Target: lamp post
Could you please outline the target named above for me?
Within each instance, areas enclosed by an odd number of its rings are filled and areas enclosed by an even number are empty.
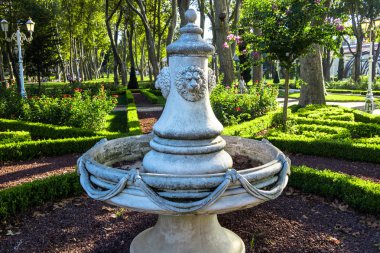
[[[369,66],[368,81],[368,88],[366,96],[365,107],[365,111],[369,113],[373,113],[374,109],[374,99],[372,90],[373,70],[373,45],[372,40],[373,26],[370,31],[369,41],[370,43],[370,48],[368,62]]]
[[[1,28],[3,32],[4,30],[5,35],[5,39],[8,43],[9,42],[15,41],[17,43],[18,51],[19,74],[20,77],[21,95],[24,98],[28,97],[27,96],[24,84],[23,67],[23,63],[21,46],[24,41],[30,43],[33,39],[32,35],[34,30],[35,23],[29,18],[29,19],[25,24],[27,29],[30,34],[30,38],[27,38],[25,34],[20,31],[20,25],[18,22],[17,31],[13,33],[9,38],[7,34],[9,27],[9,23],[5,19],[1,20]]]

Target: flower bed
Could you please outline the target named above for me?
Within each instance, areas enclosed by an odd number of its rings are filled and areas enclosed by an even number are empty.
[[[31,97],[28,99],[23,99],[10,88],[0,95],[0,118],[21,119],[26,121],[48,123],[48,124],[63,125],[83,128],[93,130],[99,130],[104,129],[107,115],[112,111],[116,103],[116,98],[107,95],[103,87],[96,95],[92,95],[87,91],[83,91],[79,88],[75,90],[73,95],[68,95],[61,98],[48,97],[44,95],[40,97]]]

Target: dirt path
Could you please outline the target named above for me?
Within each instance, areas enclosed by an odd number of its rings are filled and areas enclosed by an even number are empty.
[[[157,105],[153,104],[142,95],[143,94],[137,93],[133,93],[133,94],[137,108],[138,115],[141,129],[143,134],[146,134],[151,132],[154,124],[155,124],[160,116],[161,116],[162,110],[157,110]],[[148,110],[151,108],[153,110]]]
[[[33,181],[33,180],[45,178],[53,175],[64,174],[62,173],[73,172],[75,169],[76,161],[79,157],[78,153],[65,155],[56,157],[44,157],[42,158],[19,162],[0,162],[0,190],[6,188],[15,186],[24,183]]]
[[[247,253],[268,252],[276,253],[285,252],[329,252],[372,253],[379,252],[380,240],[380,220],[374,218],[361,215],[336,202],[332,202],[316,196],[303,194],[291,189],[277,199],[253,208],[219,216],[220,223],[242,237],[247,248]],[[59,203],[48,204],[20,218],[17,223],[2,228],[0,238],[0,252],[128,252],[131,241],[137,234],[154,224],[156,220],[156,215],[144,214],[109,206],[101,202],[92,200],[85,197],[79,197],[65,200]]]
[[[328,169],[339,172],[359,177],[366,180],[370,180],[375,182],[380,183],[380,164],[369,163],[361,162],[356,162],[340,159],[315,156],[299,154],[290,154],[289,156],[292,162],[292,165],[305,165],[317,169]]]

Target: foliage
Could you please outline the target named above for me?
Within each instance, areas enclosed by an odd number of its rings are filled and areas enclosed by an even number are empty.
[[[339,89],[344,90],[361,90],[366,92],[366,91],[368,87],[368,77],[364,76],[361,76],[360,80],[361,81],[356,83],[351,79],[346,79],[338,81],[331,81],[326,83],[326,88],[328,88],[328,90],[335,90]],[[375,79],[375,81],[372,87],[372,89],[376,90],[380,90],[380,79]]]
[[[147,98],[151,103],[155,104],[159,104],[164,105],[166,103],[166,99],[160,94],[155,93],[154,91],[145,89],[141,89],[140,92],[143,96]]]
[[[49,124],[64,125],[84,128],[94,130],[102,130],[105,126],[106,117],[113,108],[116,102],[115,98],[106,95],[104,89],[100,89],[96,96],[91,96],[88,91],[82,92],[82,94],[79,89],[74,92],[73,97],[55,98],[48,97],[44,95],[40,97],[32,97],[26,100],[20,98],[15,91],[8,90],[4,93],[5,95],[0,97],[0,108],[6,108],[0,112],[0,117],[15,119],[20,119],[28,121],[48,123]]]
[[[0,119],[0,131],[25,131],[30,132],[33,140],[40,139],[54,139],[67,138],[84,137],[88,137],[98,135],[104,135],[111,136],[115,133],[105,132],[96,132],[88,130],[76,128],[65,126],[59,126],[48,124],[33,122],[29,122],[17,120]]]
[[[29,132],[23,131],[9,131],[5,132],[0,132],[0,144],[4,144],[14,142],[27,141],[31,140],[31,136]]]
[[[333,199],[338,199],[359,211],[379,216],[380,212],[380,185],[376,183],[340,173],[335,172],[328,170],[319,171],[305,166],[295,167],[297,166],[291,166],[292,173],[288,184],[305,192],[316,194]]]
[[[107,131],[116,132],[121,132],[126,133],[127,131],[127,116],[125,112],[126,111],[114,111],[110,113],[107,118],[106,127]]]
[[[0,145],[0,161],[15,161],[26,160],[43,156],[56,156],[65,154],[78,153],[83,153],[89,149],[105,136],[95,136],[93,137],[84,137],[48,140],[43,140],[29,141],[9,143]]]
[[[83,191],[82,187],[81,187],[77,173],[68,173],[62,175],[49,177],[45,179],[39,180],[2,190],[0,190],[0,220],[4,221],[26,211],[31,208],[42,204],[48,201],[55,201],[61,199],[80,195]]]
[[[249,138],[253,137],[260,132],[274,126],[279,125],[282,117],[282,113],[280,109],[276,111],[270,112],[263,116],[259,117],[256,118],[250,121],[244,122],[240,124],[229,126],[225,128],[224,127],[223,134],[226,135],[239,136],[245,138]]]
[[[219,85],[213,91],[210,97],[211,105],[216,116],[223,125],[232,125],[258,117],[276,109],[277,107],[277,103],[276,98],[278,94],[278,89],[274,86],[262,84],[258,84],[250,87],[248,94],[237,94],[238,90],[236,85],[232,88]]]
[[[350,141],[338,141],[334,139],[324,140],[307,137],[300,135],[284,134],[280,136],[271,136],[267,137],[268,140],[281,150],[285,150],[289,152],[328,157],[342,158],[347,160],[380,163],[380,144],[364,143],[357,143]]]
[[[269,0],[261,1],[250,0],[244,3],[242,25],[246,28],[243,36],[244,40],[251,44],[251,50],[266,53],[268,57],[274,60],[278,60],[285,68],[290,69],[295,59],[306,54],[310,50],[310,46],[314,44],[324,45],[328,39],[338,34],[336,27],[325,20],[329,12],[327,7],[325,1],[303,0],[278,0],[274,2]],[[260,36],[255,35],[252,31],[252,27],[260,28]]]
[[[327,94],[325,97],[326,101],[329,102],[363,102],[364,104],[365,98],[366,97],[357,95],[353,95],[347,94],[349,95],[335,94]],[[289,95],[289,98],[298,98],[300,97],[300,93],[293,93]]]
[[[142,134],[142,133],[137,112],[136,103],[135,105],[134,98],[131,91],[127,90],[126,93],[128,106],[127,104],[127,121],[128,133],[131,135],[137,135]]]

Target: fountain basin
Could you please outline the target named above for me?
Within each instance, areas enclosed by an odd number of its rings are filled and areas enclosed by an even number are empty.
[[[130,208],[139,211],[167,215],[173,215],[190,214],[194,215],[209,214],[219,214],[252,207],[278,197],[286,186],[290,169],[290,161],[281,151],[265,140],[259,141],[237,137],[223,136],[226,143],[225,151],[231,155],[243,155],[264,164],[260,166],[236,171],[232,168],[223,173],[191,175],[176,175],[160,173],[146,173],[141,164],[127,169],[114,168],[110,165],[123,161],[131,161],[142,160],[145,154],[151,150],[150,143],[154,136],[151,134],[122,138],[108,141],[104,139],[80,157],[78,161],[78,171],[81,176],[81,184],[89,196],[95,199],[102,200],[113,205]]]

